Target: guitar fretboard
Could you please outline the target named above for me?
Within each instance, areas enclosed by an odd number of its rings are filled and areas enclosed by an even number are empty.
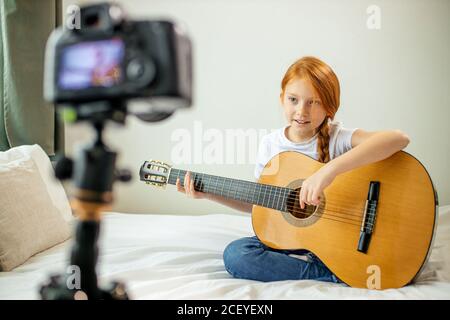
[[[286,211],[288,199],[293,190],[289,188],[275,186],[248,181],[223,177],[189,171],[194,182],[194,190],[217,195],[227,198],[245,202],[265,207],[282,211]],[[184,179],[187,171],[172,168],[168,180],[169,184],[175,185],[178,178],[180,179],[180,183],[184,186]]]

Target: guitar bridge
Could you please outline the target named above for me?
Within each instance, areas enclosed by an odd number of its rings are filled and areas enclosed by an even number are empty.
[[[359,240],[357,249],[359,252],[366,253],[368,249],[376,220],[376,216],[377,206],[379,198],[380,184],[378,181],[371,181],[369,186],[369,190],[364,211],[364,216],[362,221]]]

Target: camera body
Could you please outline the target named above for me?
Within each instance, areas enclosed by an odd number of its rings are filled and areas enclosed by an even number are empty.
[[[125,19],[122,9],[114,4],[102,3],[81,8],[79,28],[68,29],[64,27],[57,28],[51,35],[47,43],[45,63],[44,96],[49,102],[68,104],[74,107],[92,102],[137,99],[143,99],[160,111],[189,107],[192,102],[192,67],[191,42],[181,26],[170,21],[133,21]]]

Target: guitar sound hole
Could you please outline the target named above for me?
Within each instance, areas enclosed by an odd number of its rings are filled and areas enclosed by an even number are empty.
[[[301,209],[300,204],[299,197],[301,188],[297,188],[292,191],[289,195],[287,201],[287,211],[292,215],[297,218],[301,219],[305,219],[309,217],[315,212],[316,208],[316,206],[310,205],[305,205],[305,209]]]

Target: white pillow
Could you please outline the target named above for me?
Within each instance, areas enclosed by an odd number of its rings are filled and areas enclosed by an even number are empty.
[[[72,220],[70,207],[61,184],[50,175],[48,169],[52,170],[50,160],[38,145],[32,146],[23,146],[11,149],[5,152],[0,152],[0,271],[9,271],[23,263],[30,257],[68,239],[71,234],[71,228],[68,220]]]
[[[450,205],[445,206],[441,206],[439,209],[439,218],[437,226],[436,235],[434,242],[434,247],[430,259],[432,263],[434,262],[436,267],[437,279],[444,281],[450,282]]]
[[[66,221],[72,221],[74,218],[67,195],[60,181],[55,177],[53,168],[45,151],[38,145],[34,144],[35,145],[25,145],[12,148],[5,152],[0,152],[0,167],[20,162],[26,159],[32,158],[36,164],[42,179],[46,187],[53,204],[58,210]]]
[[[437,281],[450,282],[450,205],[439,207],[439,212],[436,231],[432,251],[427,263],[416,281]]]

